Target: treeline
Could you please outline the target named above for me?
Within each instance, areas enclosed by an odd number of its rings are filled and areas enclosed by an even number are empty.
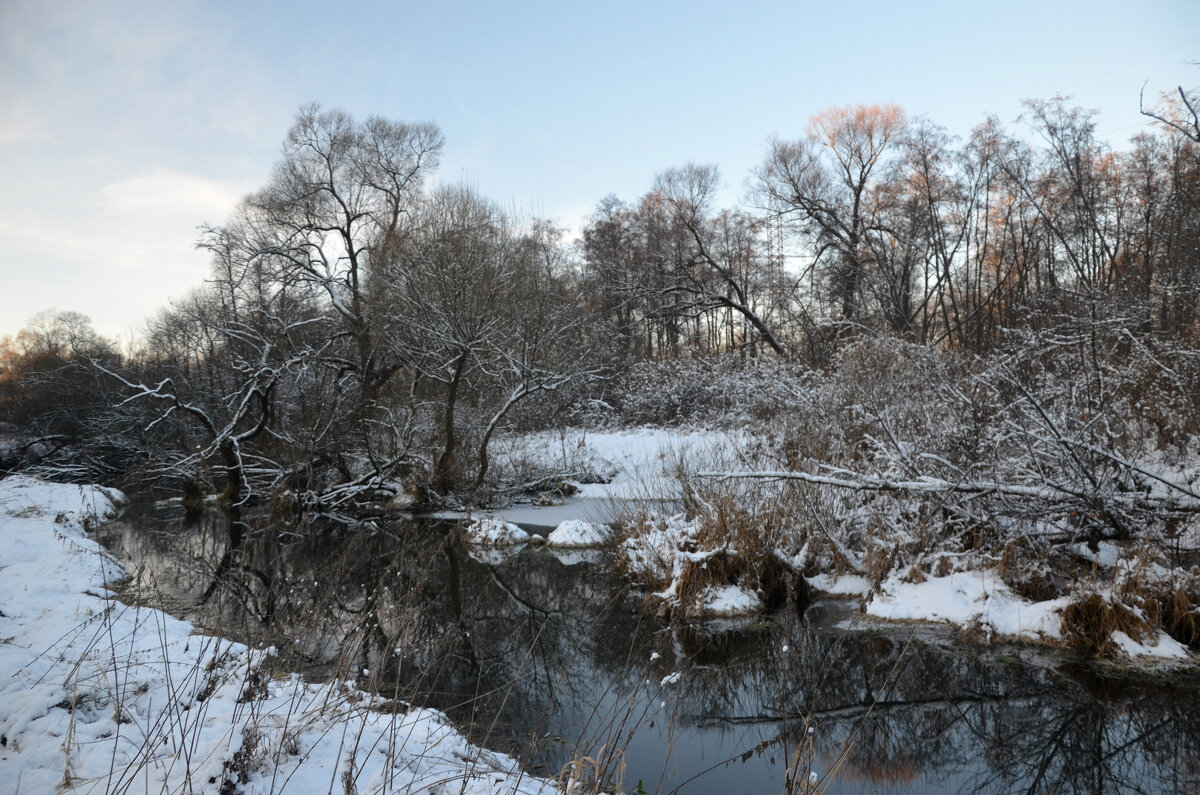
[[[749,208],[718,209],[713,200],[720,181],[714,167],[690,165],[661,173],[652,191],[631,205],[612,197],[601,203],[585,232],[583,268],[601,315],[611,323],[624,349],[636,357],[670,354],[682,348],[773,350],[819,358],[828,355],[830,343],[845,334],[889,332],[923,344],[980,351],[989,349],[1010,329],[1037,324],[1048,312],[1087,313],[1115,299],[1159,332],[1184,338],[1195,333],[1200,282],[1200,169],[1195,122],[1137,135],[1127,150],[1115,151],[1095,137],[1096,115],[1055,100],[1026,102],[1027,130],[1037,143],[1009,132],[994,118],[980,125],[961,143],[925,118],[910,122],[896,105],[830,109],[813,117],[803,138],[772,141],[763,164],[749,177]]]
[[[409,491],[425,498],[503,488],[488,458],[489,442],[504,427],[536,428],[636,415],[654,402],[653,362],[720,354],[746,372],[749,389],[767,356],[791,373],[836,366],[840,351],[866,337],[893,337],[936,351],[983,355],[1036,337],[1040,375],[1057,329],[1069,330],[1071,354],[1091,348],[1092,361],[1078,367],[1085,385],[1105,378],[1103,358],[1124,344],[1176,374],[1178,391],[1191,381],[1172,357],[1195,355],[1200,287],[1200,128],[1183,93],[1157,113],[1164,121],[1119,152],[1095,138],[1095,116],[1058,99],[1027,103],[1025,137],[989,119],[962,142],[927,120],[909,120],[898,106],[834,108],[814,116],[802,138],[772,142],[740,208],[717,207],[718,169],[694,164],[666,170],[636,202],[602,199],[576,244],[548,221],[520,216],[464,187],[427,187],[444,145],[438,128],[307,107],[298,113],[267,186],[245,198],[227,223],[206,229],[200,244],[213,255],[210,279],[148,322],[143,341],[121,354],[75,313],[43,314],[0,350],[0,418],[10,426],[0,466],[10,470],[32,465],[57,476],[224,492],[232,502],[273,499],[328,511]]]

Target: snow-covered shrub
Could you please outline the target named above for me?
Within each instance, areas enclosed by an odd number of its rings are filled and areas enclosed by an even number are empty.
[[[625,522],[619,533],[624,537],[616,563],[618,569],[647,589],[649,604],[662,612],[683,616],[738,615],[782,606],[791,600],[804,601],[807,597],[807,584],[796,566],[802,555],[787,555],[784,550],[800,547],[803,534],[792,523],[795,518],[778,486],[749,483],[710,484],[702,496],[691,480],[684,479],[685,503],[690,513],[665,516],[647,512]]]
[[[629,424],[667,425],[688,422],[702,422],[721,425],[737,425],[768,420],[785,410],[795,400],[797,391],[803,388],[802,368],[793,362],[772,356],[748,358],[735,354],[687,354],[671,359],[641,362],[632,366],[617,382],[612,401],[623,421]]]
[[[759,612],[764,607],[764,600],[756,581],[753,561],[731,547],[705,544],[705,529],[699,521],[687,519],[681,514],[670,516],[646,516],[630,528],[630,534],[622,544],[617,562],[618,569],[647,589],[647,604],[662,613],[684,617],[745,615]]]
[[[1139,547],[1106,545],[1097,554],[1080,545],[1077,552],[1092,563],[1092,575],[1073,584],[1068,602],[1062,610],[1062,631],[1069,644],[1093,653],[1108,656],[1114,655],[1176,657],[1183,656],[1183,648],[1200,649],[1200,569],[1182,570],[1169,566],[1164,558],[1148,544]]]
[[[797,472],[809,480],[791,485],[805,497],[797,504],[801,522],[824,531],[812,538],[806,565],[864,574],[877,583],[892,570],[929,574],[938,568],[978,565],[1006,556],[1005,575],[1014,587],[1043,597],[1062,592],[1070,572],[1043,578],[1024,570],[1053,555],[1054,546],[1079,540],[1180,538],[1199,507],[1196,458],[1196,439],[1169,452],[1145,444],[1159,422],[1145,420],[1146,406],[1132,398],[1145,392],[1144,380],[1170,393],[1172,404],[1185,413],[1196,399],[1186,391],[1190,361],[1168,368],[1147,345],[1117,344],[1119,333],[1096,333],[1102,349],[1091,351],[1092,337],[1076,326],[1015,333],[1006,346],[983,357],[939,351],[897,339],[865,336],[842,346],[827,369],[805,374],[803,387],[758,440],[741,469]]]
[[[735,549],[739,560],[764,560],[761,550],[778,550],[807,574],[856,574],[876,588],[894,577],[909,582],[994,567],[1017,596],[1042,602],[1061,598],[1092,564],[1069,550],[1082,542],[1194,546],[1200,520],[1200,442],[1197,438],[1200,360],[1121,323],[1047,315],[982,354],[943,350],[877,334],[843,340],[822,370],[804,370],[774,363],[748,373],[735,357],[689,357],[634,367],[618,390],[622,415],[644,421],[748,422],[732,456],[706,463],[699,471],[740,475],[756,472],[781,479],[755,481],[700,477],[684,457],[676,469],[686,515],[706,537],[671,560],[686,562],[691,554]],[[1176,588],[1141,609],[1156,628],[1168,613],[1186,639],[1194,622],[1185,589]],[[661,578],[681,607],[705,586],[690,587],[682,569]],[[710,564],[721,579],[755,579],[726,560]],[[760,412],[743,392],[759,389],[772,405]],[[1078,608],[1080,623],[1097,613],[1090,602]]]

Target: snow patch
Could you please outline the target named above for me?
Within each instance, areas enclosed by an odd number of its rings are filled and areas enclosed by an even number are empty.
[[[464,531],[464,539],[470,544],[485,546],[509,546],[526,543],[530,538],[529,534],[516,525],[501,518],[491,517],[483,517],[476,520],[466,527]]]
[[[1102,568],[1112,568],[1121,560],[1122,554],[1121,546],[1108,541],[1100,541],[1097,546],[1097,551],[1092,551],[1086,544],[1080,543],[1069,544],[1067,548],[1073,554],[1083,559],[1092,561]]]
[[[546,544],[553,547],[574,548],[584,548],[601,546],[609,542],[612,537],[612,528],[605,524],[596,524],[579,520],[569,520],[561,523],[546,538]]]
[[[1146,658],[1161,660],[1189,660],[1189,653],[1186,647],[1165,633],[1159,631],[1153,643],[1140,643],[1121,630],[1115,630],[1111,636],[1111,640],[1124,654],[1133,659]]]
[[[880,591],[866,604],[866,613],[876,617],[891,620],[945,621],[962,627],[977,628],[990,635],[1047,640],[1061,638],[1061,611],[1069,601],[1066,597],[1032,604],[1014,594],[994,570],[956,572],[944,577],[927,579],[919,583],[902,582],[896,574],[882,584]]]
[[[703,615],[727,617],[754,615],[762,611],[764,606],[760,597],[753,591],[737,585],[718,586],[709,586],[704,589],[698,599],[699,610]]]
[[[845,574],[841,575],[826,573],[822,573],[807,579],[813,589],[827,594],[839,596],[865,596],[870,590],[870,584],[866,577],[859,575]]]

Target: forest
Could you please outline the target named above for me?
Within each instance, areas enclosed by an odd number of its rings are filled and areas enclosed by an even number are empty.
[[[348,520],[390,509],[489,508],[565,492],[604,475],[568,461],[497,459],[496,441],[540,432],[655,427],[700,427],[741,440],[716,460],[679,461],[675,472],[687,554],[709,549],[705,574],[768,593],[786,558],[786,577],[861,576],[872,588],[989,567],[1026,600],[1073,597],[1062,618],[1081,646],[1105,652],[1115,630],[1139,640],[1163,631],[1185,647],[1200,648],[1200,578],[1193,563],[1200,540],[1200,135],[1195,94],[1182,89],[1143,111],[1157,123],[1121,149],[1096,138],[1097,116],[1062,97],[1028,101],[1017,125],[986,119],[964,141],[894,105],[834,107],[814,115],[799,137],[771,139],[737,206],[721,206],[725,181],[715,165],[689,163],[662,170],[642,197],[602,197],[576,241],[549,220],[521,214],[464,186],[432,182],[445,142],[438,127],[309,106],[299,109],[266,186],[246,196],[230,218],[205,228],[197,244],[212,255],[209,278],[146,322],[144,336],[125,346],[96,334],[83,314],[47,310],[0,344],[0,471],[202,500],[214,494],[233,516],[251,508],[293,517]],[[698,611],[699,573],[641,567],[632,552],[627,573],[659,585],[677,579],[669,611]],[[666,517],[634,512],[618,522],[622,539],[665,531]],[[1082,579],[1100,560],[1110,569],[1103,582]]]

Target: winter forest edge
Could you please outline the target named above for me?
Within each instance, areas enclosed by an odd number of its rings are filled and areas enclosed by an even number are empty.
[[[228,520],[228,557],[245,544],[255,516],[313,533],[391,512],[495,512],[517,503],[560,501],[614,477],[587,434],[701,432],[711,444],[663,459],[647,497],[611,520],[615,570],[647,592],[646,609],[671,620],[722,612],[737,587],[753,612],[852,583],[879,618],[928,618],[903,597],[951,576],[990,576],[1027,615],[1020,627],[970,612],[955,619],[970,640],[1017,636],[1116,661],[1170,657],[1189,667],[1200,649],[1200,137],[1195,91],[1181,90],[1144,109],[1158,124],[1119,150],[1096,138],[1096,115],[1061,98],[1029,101],[1016,129],[988,118],[963,141],[893,105],[834,107],[815,115],[799,137],[771,140],[737,207],[718,206],[724,183],[717,167],[690,163],[661,172],[641,198],[601,198],[577,241],[549,221],[517,213],[465,186],[428,186],[446,143],[436,125],[350,115],[314,105],[299,110],[266,186],[246,196],[226,222],[205,228],[198,244],[213,257],[209,279],[147,321],[144,338],[122,349],[78,313],[45,311],[0,345],[0,472],[175,498],[191,508],[216,501]],[[476,525],[479,544],[503,544],[496,527]]]

